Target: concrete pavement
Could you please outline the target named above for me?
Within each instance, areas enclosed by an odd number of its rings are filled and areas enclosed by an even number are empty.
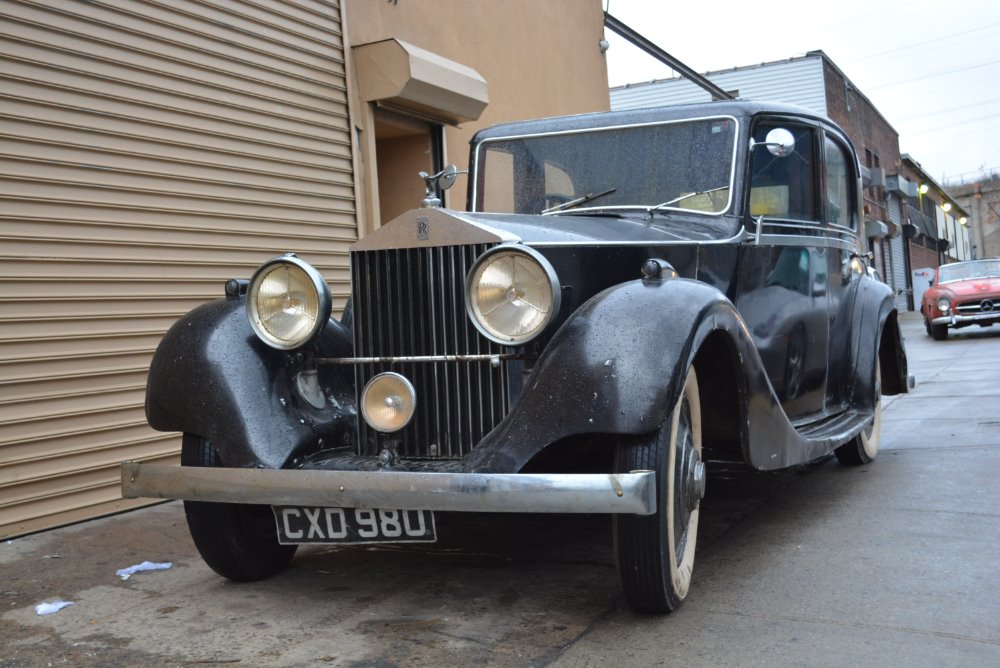
[[[288,572],[262,583],[234,584],[217,577],[200,561],[188,537],[180,504],[172,503],[0,543],[0,667],[47,665],[154,666],[205,665],[284,666],[336,665],[643,666],[1000,666],[1000,326],[965,331],[939,343],[925,336],[919,317],[908,313],[902,322],[912,371],[920,383],[911,395],[886,400],[880,456],[872,465],[848,469],[831,460],[802,471],[709,482],[692,592],[682,610],[664,617],[638,616],[623,607],[612,558],[606,518],[514,516],[487,523],[467,517],[444,516],[438,545],[409,548],[303,548]],[[173,561],[173,569],[118,579],[114,570],[144,561]],[[58,597],[75,604],[51,616],[36,616],[34,605]]]
[[[887,399],[883,419],[881,452],[873,465],[847,468],[831,461],[793,481],[761,507],[700,552],[694,587],[683,609],[667,618],[641,618],[623,610],[610,616],[566,650],[555,664],[568,666],[639,665],[730,666],[1000,666],[1000,327],[967,329],[941,343],[926,337],[918,314],[906,314],[902,322],[911,369],[919,384],[909,395]]]

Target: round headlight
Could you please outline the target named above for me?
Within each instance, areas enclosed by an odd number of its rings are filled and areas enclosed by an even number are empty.
[[[307,343],[319,332],[329,319],[332,307],[329,289],[317,270],[294,255],[285,255],[262,265],[252,277],[247,294],[247,312],[250,325],[259,338],[273,348],[284,350],[297,348]]]
[[[950,310],[950,301],[946,298],[940,298],[937,303],[938,309],[942,312],[946,312]]]
[[[413,417],[416,402],[415,391],[409,380],[398,373],[386,372],[377,375],[368,382],[361,396],[361,411],[366,422],[379,432],[390,433],[404,428]]]
[[[478,259],[467,279],[466,290],[467,308],[475,325],[487,338],[505,345],[521,345],[538,336],[557,315],[560,302],[560,289],[554,269],[544,257],[532,249],[500,246],[486,253]]]

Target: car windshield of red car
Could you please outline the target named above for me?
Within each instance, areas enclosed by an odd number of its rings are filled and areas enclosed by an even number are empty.
[[[986,278],[1000,278],[1000,259],[995,259],[945,265],[939,268],[938,284],[964,280]]]

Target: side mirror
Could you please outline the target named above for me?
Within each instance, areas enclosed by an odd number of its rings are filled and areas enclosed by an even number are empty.
[[[752,150],[758,146],[766,146],[769,152],[776,157],[786,157],[794,152],[795,139],[793,134],[788,130],[784,128],[774,128],[768,132],[764,142],[757,142],[751,139],[750,149]]]
[[[453,186],[459,174],[468,173],[465,171],[459,171],[455,165],[449,165],[441,171],[435,174],[431,175],[425,172],[419,172],[420,177],[424,180],[426,197],[421,203],[421,208],[437,207],[441,207],[441,200],[437,198],[436,193],[439,190],[443,192]]]
[[[455,165],[449,165],[434,177],[438,183],[438,188],[443,191],[450,189],[454,184],[459,174],[465,172],[460,172]]]

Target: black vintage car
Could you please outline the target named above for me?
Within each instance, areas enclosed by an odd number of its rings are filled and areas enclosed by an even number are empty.
[[[866,464],[877,454],[881,425],[881,395],[908,391],[907,365],[890,288],[870,277],[862,233],[860,168],[850,141],[835,125],[801,108],[745,102],[721,103],[585,115],[500,125],[481,132],[472,141],[467,212],[425,207],[408,212],[352,246],[352,297],[340,321],[331,318],[330,292],[318,271],[291,253],[266,262],[249,280],[229,280],[225,298],[191,311],[166,334],[150,369],[146,411],[154,429],[184,432],[181,467],[123,463],[124,495],[183,499],[192,536],[206,563],[226,578],[253,581],[286,568],[298,544],[434,541],[434,511],[612,513],[617,558],[626,599],[638,611],[670,611],[682,603],[691,583],[701,500],[715,464],[771,470],[799,465],[833,453],[846,465]]]

